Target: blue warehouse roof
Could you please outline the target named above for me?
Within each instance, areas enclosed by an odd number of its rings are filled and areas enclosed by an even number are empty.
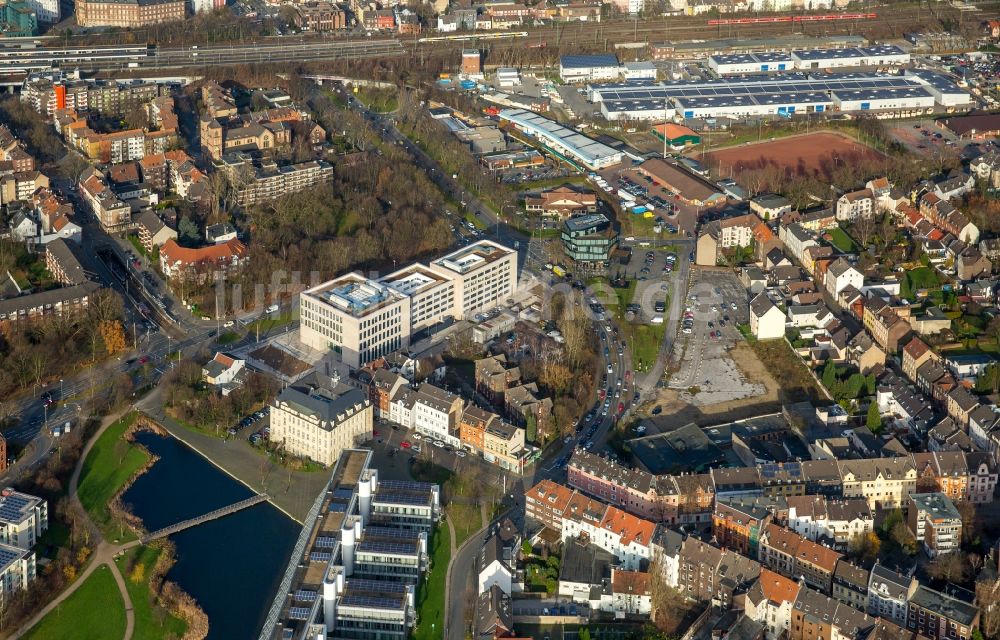
[[[616,56],[608,54],[600,54],[598,55],[565,55],[560,57],[560,67],[568,69],[583,69],[599,67],[619,66],[619,62]]]

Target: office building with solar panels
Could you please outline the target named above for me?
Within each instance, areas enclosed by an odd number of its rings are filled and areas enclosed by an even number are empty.
[[[415,588],[427,566],[428,554],[427,541],[440,516],[439,486],[409,481],[380,480],[378,470],[372,467],[371,450],[352,449],[342,452],[327,487],[310,510],[260,634],[260,640],[312,640],[316,638],[372,638],[405,640],[416,620]]]
[[[637,82],[593,85],[588,87],[588,100],[598,105],[601,114],[608,120],[659,120],[702,118],[742,118],[768,116],[789,117],[796,114],[833,112],[926,113],[937,107],[953,108],[971,103],[971,96],[945,76],[924,69],[900,75],[869,73],[841,73],[791,72],[778,75],[761,75],[690,81],[662,82]]]

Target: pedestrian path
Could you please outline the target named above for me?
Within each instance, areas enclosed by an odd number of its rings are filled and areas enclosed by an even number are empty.
[[[47,615],[75,592],[97,568],[105,565],[109,567],[123,601],[126,617],[126,627],[124,640],[131,640],[135,626],[135,617],[132,602],[124,580],[114,559],[124,548],[120,545],[112,545],[103,540],[100,532],[80,503],[77,492],[80,476],[84,462],[93,446],[107,428],[128,411],[132,407],[105,418],[100,428],[87,443],[81,454],[70,480],[69,493],[70,499],[84,516],[84,524],[91,532],[91,539],[97,542],[90,564],[86,568],[68,588],[24,624],[11,637],[15,639],[23,636]]]

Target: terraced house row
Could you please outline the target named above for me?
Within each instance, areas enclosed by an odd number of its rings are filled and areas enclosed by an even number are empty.
[[[685,598],[729,611],[731,628],[744,627],[756,638],[799,640],[914,640],[924,638],[936,640],[969,640],[979,620],[979,609],[956,594],[939,592],[878,563],[871,569],[855,565],[833,549],[809,540],[777,522],[768,522],[760,531],[758,543],[751,552],[726,548],[628,514],[615,507],[545,479],[526,492],[526,517],[557,532],[565,544],[595,546],[605,553],[614,570],[659,574],[667,585],[679,591]],[[735,498],[736,502],[773,508],[785,502],[783,498]],[[589,596],[566,587],[574,602],[585,602]],[[787,518],[787,511],[773,510],[776,517]],[[863,510],[862,500],[854,506]]]
[[[631,469],[603,457],[577,449],[568,463],[568,483],[572,487],[640,517],[667,524],[684,524],[710,521],[719,497],[785,497],[811,495],[864,500],[870,509],[902,507],[907,496],[914,493],[941,492],[953,500],[984,504],[992,499],[998,478],[996,466],[988,455],[976,452],[936,452],[902,455],[895,457],[849,460],[812,460],[737,468],[717,468],[701,474],[657,475],[637,469]]]

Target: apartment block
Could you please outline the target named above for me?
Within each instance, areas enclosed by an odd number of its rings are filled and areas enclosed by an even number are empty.
[[[908,610],[906,624],[906,629],[932,640],[969,640],[974,629],[978,626],[980,613],[978,607],[955,597],[931,589],[923,585],[917,585],[908,602]]]
[[[909,495],[906,500],[907,526],[916,539],[921,542],[928,555],[933,558],[939,555],[958,550],[961,543],[962,522],[961,515],[949,498],[942,493],[915,493]]]
[[[291,454],[308,458],[329,467],[338,461],[343,451],[350,449],[373,438],[373,411],[370,401],[362,391],[342,385],[325,385],[301,382],[283,389],[272,403],[270,417],[270,441]]]
[[[184,20],[186,13],[186,0],[79,0],[76,4],[76,21],[80,27],[111,27],[130,28],[141,27],[166,22],[174,22]]]
[[[871,569],[868,591],[867,611],[870,615],[889,620],[901,626],[906,626],[907,620],[909,598],[914,592],[918,583],[914,578],[899,573],[881,564],[877,564]]]
[[[38,539],[48,528],[48,505],[44,499],[19,492],[8,488],[0,492],[0,544],[26,549],[30,549],[34,546]]]
[[[30,583],[36,576],[36,561],[34,551],[6,544],[0,544],[0,606],[5,606],[18,593],[27,589]]]
[[[572,489],[547,479],[543,479],[525,493],[525,503],[526,517],[558,532],[562,531],[562,517],[575,493]]]
[[[809,540],[831,544],[841,550],[846,549],[852,538],[872,532],[874,527],[874,516],[866,500],[859,498],[839,500],[834,500],[821,496],[812,495],[788,497],[788,527]]]

